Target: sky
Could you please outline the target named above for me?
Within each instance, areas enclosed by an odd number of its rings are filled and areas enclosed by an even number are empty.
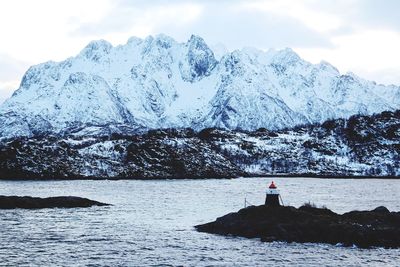
[[[224,45],[229,51],[249,46],[264,50],[290,47],[304,59],[313,63],[318,63],[323,60],[330,63],[339,69],[341,73],[352,72],[362,77],[379,83],[400,85],[400,21],[398,13],[400,9],[400,1],[395,0],[198,0],[58,0],[15,0],[0,2],[0,104],[18,87],[24,73],[30,66],[51,60],[60,61],[77,54],[92,40],[105,39],[114,45],[123,44],[132,36],[144,37],[161,33],[168,35],[181,42],[187,41],[191,34],[200,35],[211,47]]]

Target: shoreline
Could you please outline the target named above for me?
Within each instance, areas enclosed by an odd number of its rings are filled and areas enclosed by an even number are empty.
[[[5,177],[7,178],[0,177],[0,181],[53,181],[76,180],[89,180],[93,181],[100,180],[108,180],[112,181],[123,180],[140,180],[144,181],[151,180],[160,180],[158,181],[167,180],[224,180],[237,179],[241,178],[245,179],[260,178],[268,178],[272,177],[281,178],[303,178],[326,179],[381,179],[400,180],[400,176],[363,176],[365,175],[355,176],[317,175],[310,174],[254,174],[254,175],[231,177],[226,176],[222,177],[198,177],[194,176],[180,177],[66,177],[35,177],[34,175],[30,178],[13,178]]]

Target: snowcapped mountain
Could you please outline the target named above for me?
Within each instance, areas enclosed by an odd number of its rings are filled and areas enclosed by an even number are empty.
[[[32,136],[48,133],[61,133],[78,128],[83,132],[106,126],[113,131],[134,131],[156,128],[190,127],[198,130],[208,127],[254,130],[263,127],[273,130],[308,123],[322,122],[328,119],[346,117],[356,114],[369,114],[400,108],[400,88],[396,86],[386,86],[362,79],[353,74],[340,74],[336,68],[325,62],[314,65],[303,60],[291,49],[263,51],[248,48],[229,52],[216,56],[202,38],[194,35],[185,43],[179,43],[164,34],[142,39],[133,37],[124,45],[114,46],[103,40],[91,42],[76,56],[61,62],[48,62],[31,67],[23,77],[20,87],[0,108],[0,137]]]

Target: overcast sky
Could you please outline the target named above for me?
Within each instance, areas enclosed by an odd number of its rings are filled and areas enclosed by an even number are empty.
[[[334,65],[343,73],[351,71],[362,77],[386,84],[400,84],[400,1],[394,0],[206,0],[135,0],[14,0],[0,2],[0,103],[16,89],[24,73],[30,65],[50,60],[59,61],[76,54],[92,39],[106,39],[115,45],[125,43],[130,36],[144,37],[160,33],[166,34],[181,42],[186,41],[192,33],[202,36],[210,46],[223,44],[230,50],[250,46],[262,49],[291,47],[303,58],[314,63],[324,60]]]

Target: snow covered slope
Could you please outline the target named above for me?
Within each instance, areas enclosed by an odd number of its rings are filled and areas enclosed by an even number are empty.
[[[151,130],[143,134],[114,135],[103,137],[86,135],[81,136],[72,135],[25,138],[15,139],[0,143],[0,179],[12,179],[21,178],[32,179],[39,178],[43,179],[100,178],[108,179],[123,178],[128,179],[141,178],[145,179],[158,178],[209,178],[266,175],[319,176],[350,177],[358,176],[381,177],[390,176],[400,178],[400,110],[393,112],[385,112],[369,116],[353,116],[346,120],[342,119],[331,120],[320,124],[301,126],[288,130],[269,131],[265,129],[251,132],[233,131],[209,128],[196,133],[191,129],[167,129]]]
[[[303,60],[291,49],[265,52],[248,48],[225,53],[217,58],[201,37],[192,35],[186,43],[179,43],[164,34],[142,39],[132,37],[126,44],[114,47],[104,40],[90,42],[78,55],[61,62],[48,62],[31,67],[23,77],[20,87],[0,108],[0,138],[6,138],[68,132],[71,128],[87,129],[107,127],[119,131],[135,131],[154,128],[189,127],[199,130],[208,127],[254,130],[263,127],[273,130],[302,124],[320,122],[333,118],[348,117],[354,114],[368,114],[400,108],[400,88],[396,86],[385,86],[361,79],[353,74],[342,75],[332,66],[325,62],[314,65]]]

